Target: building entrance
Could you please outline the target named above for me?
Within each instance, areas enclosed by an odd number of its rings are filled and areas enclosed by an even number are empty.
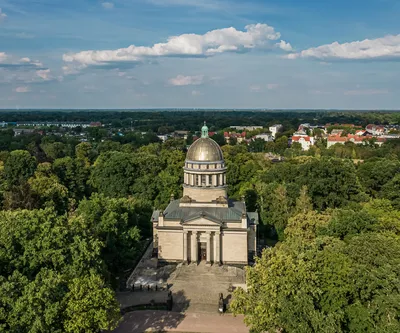
[[[205,261],[207,256],[207,243],[203,242],[199,242],[198,244],[199,248],[199,252],[198,250],[199,256],[199,261]]]

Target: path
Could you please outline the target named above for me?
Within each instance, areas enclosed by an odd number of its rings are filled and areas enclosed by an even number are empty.
[[[234,317],[228,314],[223,315],[206,313],[189,313],[183,314],[175,312],[161,311],[135,311],[125,315],[123,321],[117,329],[112,333],[131,333],[154,332],[185,332],[208,333],[248,333],[249,331],[243,322],[243,316]]]

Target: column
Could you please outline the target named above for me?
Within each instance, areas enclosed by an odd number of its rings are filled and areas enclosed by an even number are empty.
[[[216,186],[217,184],[217,175],[213,175],[213,185]]]
[[[183,259],[184,263],[187,263],[187,259],[189,258],[187,258],[188,246],[187,241],[188,231],[184,230],[183,233]]]
[[[197,235],[197,231],[192,231],[191,246],[191,262],[193,263],[197,263],[198,259],[198,253],[197,255],[198,248]]]
[[[214,264],[220,264],[220,232],[218,231],[214,233]]]
[[[211,232],[208,231],[206,232],[207,236],[207,249],[206,258],[206,262],[209,263],[211,262],[211,245],[210,247],[211,243]]]
[[[209,181],[209,175],[207,174],[205,175],[206,179],[206,185],[207,187],[210,186]]]
[[[223,174],[219,174],[219,185],[222,186],[223,184]]]
[[[193,186],[194,184],[194,175],[192,174],[190,174],[190,185]]]

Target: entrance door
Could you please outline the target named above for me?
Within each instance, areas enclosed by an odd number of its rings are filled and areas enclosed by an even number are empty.
[[[207,243],[201,242],[199,244],[199,260],[201,261],[205,261],[207,256]]]

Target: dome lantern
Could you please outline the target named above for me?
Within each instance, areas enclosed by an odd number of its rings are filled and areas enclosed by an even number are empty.
[[[207,138],[209,137],[208,132],[208,126],[207,128],[206,123],[204,120],[204,125],[201,130],[202,132],[202,133],[201,137],[203,138]]]

